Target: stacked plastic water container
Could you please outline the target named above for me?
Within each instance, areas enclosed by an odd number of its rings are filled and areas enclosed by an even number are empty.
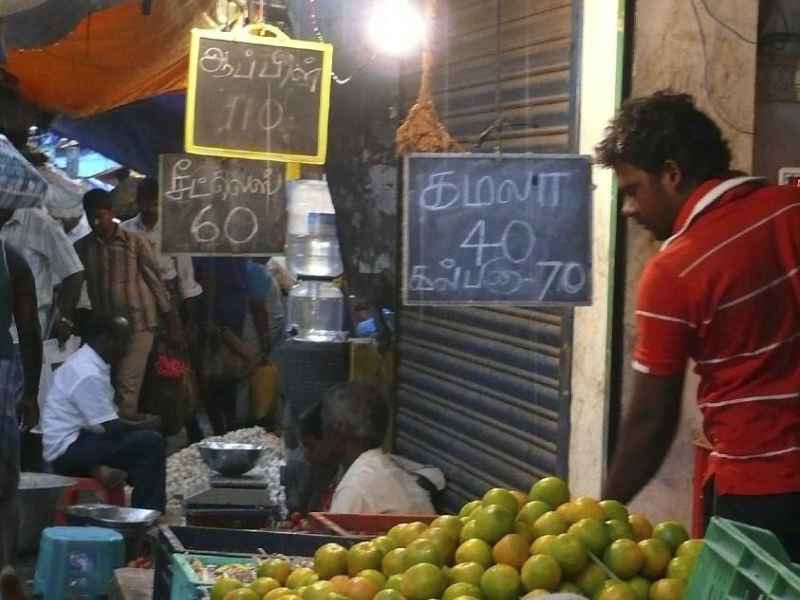
[[[296,341],[323,342],[341,342],[347,340],[347,333],[344,329],[344,300],[342,291],[332,282],[343,273],[343,268],[336,226],[336,216],[327,182],[323,180],[297,180],[288,183],[288,214],[286,258],[288,268],[298,282],[289,294],[287,306],[287,329]]]

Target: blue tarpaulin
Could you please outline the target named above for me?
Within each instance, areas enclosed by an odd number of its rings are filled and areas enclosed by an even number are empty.
[[[60,135],[72,139],[78,140],[81,145],[89,147],[121,164],[152,177],[158,176],[158,155],[168,153],[179,153],[184,151],[185,92],[176,92],[136,102],[92,117],[77,119],[61,116],[53,121],[51,128]]]

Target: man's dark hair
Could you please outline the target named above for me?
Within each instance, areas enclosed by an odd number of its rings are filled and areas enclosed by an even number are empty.
[[[92,345],[101,337],[112,329],[113,322],[115,317],[114,315],[99,314],[92,317],[87,324],[85,332],[85,337],[87,342]]]
[[[138,182],[136,192],[136,200],[139,201],[142,196],[158,197],[158,182],[156,179],[149,177],[145,177]]]
[[[83,206],[86,213],[93,213],[99,209],[110,209],[113,207],[110,193],[97,187],[85,193],[83,197]]]
[[[364,442],[366,446],[373,448],[382,446],[389,424],[389,407],[381,385],[376,384],[351,382],[336,385],[325,392],[322,410],[322,425],[327,430],[345,432],[351,436]]]
[[[653,174],[661,173],[666,161],[672,160],[679,166],[684,177],[688,181],[697,184],[714,177],[724,176],[729,170],[731,155],[728,143],[723,137],[720,128],[708,115],[696,108],[693,97],[687,94],[678,94],[666,89],[649,96],[627,100],[606,130],[605,137],[595,148],[597,162],[606,167],[614,167],[623,162]]]
[[[322,421],[322,402],[318,402],[298,417],[298,428],[301,435],[306,435],[311,436],[317,439],[322,439],[324,431]]]

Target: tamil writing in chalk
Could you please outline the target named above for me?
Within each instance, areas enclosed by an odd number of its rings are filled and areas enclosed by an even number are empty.
[[[409,304],[507,303],[514,304],[587,304],[591,298],[590,176],[588,157],[525,155],[415,154],[406,159],[404,242],[404,300]]]

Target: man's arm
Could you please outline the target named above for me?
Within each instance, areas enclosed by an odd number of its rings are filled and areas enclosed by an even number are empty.
[[[176,344],[182,343],[182,335],[179,318],[173,308],[167,289],[162,280],[160,270],[150,247],[146,240],[129,231],[131,236],[136,238],[138,252],[137,259],[140,272],[146,284],[155,297],[159,311],[166,321],[169,339]]]
[[[13,313],[18,332],[24,375],[24,421],[26,426],[33,427],[38,420],[38,407],[37,400],[42,362],[42,344],[34,277],[27,263],[20,253],[6,243],[5,250],[13,290]]]
[[[45,249],[56,281],[60,283],[60,289],[57,300],[58,315],[66,321],[57,320],[54,326],[54,331],[62,345],[68,339],[72,332],[72,322],[75,308],[80,298],[82,286],[84,279],[84,267],[75,249],[60,224],[48,216],[44,216],[47,222],[43,230]]]
[[[132,431],[143,430],[160,431],[161,425],[161,418],[153,415],[148,418],[137,421],[132,421],[120,418],[104,422],[99,425],[105,433],[115,437]]]
[[[84,279],[84,272],[80,271],[69,276],[62,281],[60,292],[58,298],[58,308],[60,319],[54,324],[54,332],[62,346],[72,334],[74,329],[74,310],[80,298]]]
[[[621,428],[618,445],[609,472],[603,497],[627,503],[651,480],[663,462],[674,438],[679,423],[684,375],[662,376],[649,375],[636,371],[634,377],[634,389],[631,408]]]

